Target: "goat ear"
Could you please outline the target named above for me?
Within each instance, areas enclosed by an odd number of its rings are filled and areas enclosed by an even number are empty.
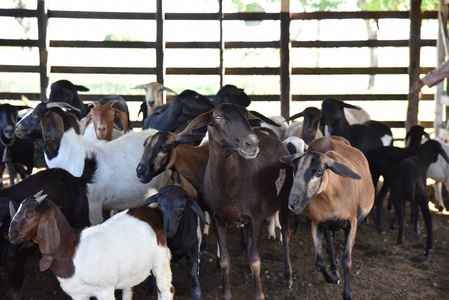
[[[182,132],[178,133],[179,136],[184,135],[190,131],[190,130],[198,128],[209,124],[210,122],[211,124],[213,114],[213,110],[208,112],[207,112],[200,115],[191,121],[187,126]]]
[[[17,211],[16,210],[15,203],[14,205],[13,201],[9,201],[9,211],[11,219],[13,219],[13,218]]]
[[[339,163],[332,159],[328,157],[326,157],[324,162],[326,167],[336,174],[344,177],[357,180],[361,180],[362,178],[361,176],[350,169],[350,168],[343,164]]]
[[[283,156],[280,157],[280,161],[286,164],[291,164],[291,163],[295,158],[299,158],[303,156],[307,152],[302,152],[304,153],[296,153],[291,155]]]
[[[42,257],[39,263],[39,267],[41,272],[46,270],[50,267],[53,260],[54,256],[60,245],[60,232],[57,226],[55,212],[56,211],[48,209],[43,212],[38,225],[37,234],[37,239],[40,251],[42,253]]]
[[[81,85],[74,85],[75,90],[80,91],[89,91],[89,90],[88,88]]]
[[[361,110],[361,108],[347,103],[343,103],[343,107],[354,109]]]
[[[187,204],[197,215],[203,222],[204,224],[209,225],[209,224],[206,220],[201,208],[200,207],[199,205],[192,197],[188,196]]]
[[[91,121],[92,118],[90,113],[88,113],[84,119],[81,125],[80,130],[80,134],[83,135],[84,135],[86,129]]]
[[[140,206],[141,207],[147,206],[158,201],[159,193],[155,194],[147,198]]]
[[[304,111],[301,112],[296,114],[288,118],[287,121],[291,121],[301,117],[303,117],[304,113]]]
[[[447,154],[443,148],[441,147],[439,151],[439,152],[446,162],[449,163],[449,156],[448,158]]]
[[[128,116],[123,112],[119,110],[115,109],[115,116],[119,118],[121,121],[123,128],[123,132],[125,133],[129,131]]]
[[[178,140],[177,141],[178,144],[187,144],[192,142],[196,142],[200,141],[204,138],[205,134],[185,134],[187,135],[180,136]]]
[[[63,136],[64,132],[64,126],[62,117],[58,113],[50,111],[42,118],[41,123],[43,139],[46,146],[51,152],[56,152],[59,148],[60,142]]]

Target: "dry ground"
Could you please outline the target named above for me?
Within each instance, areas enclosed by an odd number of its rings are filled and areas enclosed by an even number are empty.
[[[425,234],[422,240],[415,240],[411,226],[407,227],[405,246],[401,247],[396,244],[396,235],[379,235],[370,216],[370,224],[360,223],[352,257],[353,261],[351,280],[353,299],[449,299],[449,215],[433,212],[435,236],[435,252],[430,260],[425,261],[421,259],[425,249]],[[260,245],[263,289],[267,299],[341,299],[343,286],[326,283],[321,273],[317,272],[314,265],[314,252],[310,232],[303,218],[302,227],[296,234],[292,234],[291,245],[291,256],[294,274],[294,286],[289,290],[283,287],[283,262],[282,247],[267,240],[266,225]],[[37,259],[28,263],[25,286],[25,299],[39,300],[44,299],[62,299],[62,293],[57,281],[49,271],[42,273],[38,271]],[[234,299],[254,299],[253,282],[244,278],[244,258],[241,254],[239,246],[239,235],[237,229],[230,229],[230,241],[232,258],[231,280]],[[201,257],[201,282],[204,299],[221,299],[222,292],[221,275],[217,275],[214,261],[215,244],[211,243],[209,252]],[[172,264],[176,294],[175,299],[190,299],[187,277],[187,268],[184,262]],[[0,265],[0,294],[4,293],[7,277],[5,268]],[[337,251],[340,258],[342,253],[343,232],[336,232]],[[145,299],[145,285],[141,284],[135,290],[134,299]],[[384,227],[388,229],[388,224],[393,214],[384,211]],[[432,189],[428,190],[433,200]],[[445,206],[449,207],[447,197]],[[425,233],[425,228],[421,229]]]

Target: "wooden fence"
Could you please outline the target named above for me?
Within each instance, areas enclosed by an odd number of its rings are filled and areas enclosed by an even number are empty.
[[[279,13],[222,13],[222,0],[219,1],[219,11],[215,13],[164,13],[162,0],[157,0],[156,13],[100,12],[47,10],[45,0],[38,0],[37,10],[21,9],[0,9],[0,16],[23,17],[37,18],[39,38],[35,40],[11,39],[0,39],[0,46],[35,47],[39,49],[39,65],[0,65],[0,72],[20,72],[40,74],[40,93],[22,93],[0,92],[0,99],[21,99],[23,94],[31,100],[39,100],[46,99],[50,73],[87,74],[147,74],[156,75],[157,81],[163,83],[166,75],[214,74],[220,76],[220,86],[223,86],[223,77],[230,75],[280,75],[280,90],[278,94],[266,95],[250,95],[253,101],[280,101],[282,116],[290,116],[290,101],[321,101],[326,95],[310,95],[298,94],[290,95],[290,76],[310,74],[317,75],[329,75],[342,74],[353,75],[404,74],[409,76],[409,82],[412,83],[419,78],[420,74],[425,73],[431,68],[420,68],[420,48],[426,46],[436,46],[436,40],[420,39],[420,31],[422,19],[438,19],[436,11],[420,12],[421,1],[412,0],[411,11],[381,11],[292,13],[284,10]],[[410,19],[410,38],[402,40],[358,40],[336,41],[290,41],[290,21],[297,20],[351,19],[394,19]],[[357,68],[353,67],[333,68],[298,68],[290,66],[290,48],[329,48],[331,47],[408,47],[410,55],[410,67],[377,67]],[[109,41],[78,41],[52,40],[47,34],[47,25],[50,18],[141,20],[155,20],[157,25],[157,37],[155,42]],[[89,48],[113,48],[156,49],[156,62],[154,68],[63,66],[48,66],[48,50],[52,47]],[[216,42],[165,42],[163,29],[165,20],[214,20],[220,22],[220,39]],[[242,20],[246,21],[263,20],[273,20],[280,21],[280,40],[264,42],[249,41],[241,42],[223,41],[222,23],[229,20]],[[230,68],[223,66],[223,54],[225,50],[233,48],[279,48],[280,52],[279,67]],[[164,64],[164,50],[177,48],[188,49],[219,49],[220,55],[219,67],[214,68],[166,68]],[[393,127],[409,127],[417,122],[418,100],[407,94],[346,94],[336,96],[343,100],[363,100],[387,101],[392,100],[409,101],[409,110],[406,123],[402,120],[392,120],[387,122]],[[128,101],[142,101],[142,96],[134,95],[121,95]],[[87,101],[97,99],[103,95],[88,94],[82,97]],[[425,94],[421,100],[433,100],[433,95]],[[423,126],[432,127],[432,122],[420,122]]]

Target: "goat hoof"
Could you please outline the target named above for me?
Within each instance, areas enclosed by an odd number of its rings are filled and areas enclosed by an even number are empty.
[[[332,272],[327,272],[323,274],[325,277],[327,283],[329,283],[339,285],[340,281],[340,279],[339,275],[337,271],[330,271]]]
[[[284,285],[289,289],[291,289],[293,285],[293,281],[291,280],[284,280]]]

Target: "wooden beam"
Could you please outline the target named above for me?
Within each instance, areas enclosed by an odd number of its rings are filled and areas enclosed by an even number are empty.
[[[409,55],[409,91],[414,82],[416,82],[419,78],[420,73],[421,75],[420,64],[420,44],[421,22],[422,24],[421,15],[421,0],[411,0],[410,17],[410,26]],[[413,93],[408,93],[408,104],[406,120],[406,130],[407,132],[413,125],[417,125],[418,123],[419,96]]]
[[[156,0],[156,33],[157,31],[156,40],[156,79],[160,84],[164,85],[164,77],[166,73],[166,70],[164,62],[165,43],[164,32],[165,13],[163,9],[163,0]]]
[[[47,91],[49,84],[49,74],[48,53],[49,41],[47,37],[48,17],[46,4],[45,0],[39,0],[37,8],[38,19],[39,49],[39,63],[40,85],[40,89],[41,101],[47,101]]]
[[[281,0],[280,25],[280,41],[279,45],[280,51],[280,66],[279,70],[280,80],[280,109],[281,115],[286,119],[290,117],[290,105],[292,100],[290,88],[290,78],[292,74],[292,71],[290,63],[290,51],[291,47],[290,34],[290,20],[291,16],[290,9],[290,0]]]

